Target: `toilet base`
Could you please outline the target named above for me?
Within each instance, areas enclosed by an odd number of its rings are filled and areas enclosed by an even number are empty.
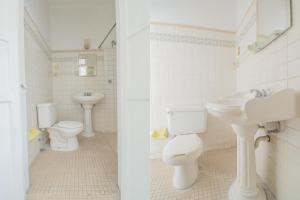
[[[197,160],[186,163],[184,165],[180,165],[174,166],[173,184],[174,188],[179,189],[184,189],[188,188],[195,183],[196,179],[197,180],[199,168],[198,167],[198,160]]]
[[[54,139],[50,139],[50,146],[52,150],[57,151],[73,151],[78,149],[79,147],[78,140],[76,136],[74,137],[69,138],[65,141],[67,142],[58,142],[58,141]]]

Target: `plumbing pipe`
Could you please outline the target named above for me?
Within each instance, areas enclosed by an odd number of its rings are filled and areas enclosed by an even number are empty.
[[[255,149],[257,149],[258,148],[260,143],[264,141],[266,142],[270,142],[271,138],[268,134],[269,134],[268,130],[267,129],[264,125],[258,125],[259,128],[258,129],[255,135],[256,135],[256,137],[254,145]]]
[[[258,129],[256,133],[256,135],[260,135],[262,136],[258,136],[255,140],[255,148],[256,150],[259,146],[260,142],[265,141],[265,142],[269,142],[271,141],[271,137],[270,134],[277,134],[284,130],[283,129],[284,126],[283,122],[279,121],[275,122],[271,122],[263,124],[258,124]]]
[[[101,43],[98,47],[100,50],[102,46],[108,37],[116,26],[116,23],[114,23],[114,24],[106,35]]]
[[[260,146],[259,145],[262,141],[269,142],[271,141],[271,137],[268,135],[264,135],[266,136],[261,136],[257,138],[256,138],[254,146],[255,146],[255,150],[256,149]]]

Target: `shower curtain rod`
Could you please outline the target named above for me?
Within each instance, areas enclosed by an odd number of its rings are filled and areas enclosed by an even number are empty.
[[[114,24],[106,35],[102,42],[101,43],[98,47],[100,50],[102,46],[108,37],[116,26],[116,23],[114,23]]]

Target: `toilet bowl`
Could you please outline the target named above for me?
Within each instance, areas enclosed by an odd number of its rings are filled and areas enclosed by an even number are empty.
[[[79,146],[77,136],[83,129],[83,125],[81,122],[71,121],[63,121],[57,122],[56,112],[56,108],[55,104],[51,103],[46,103],[42,104],[38,104],[37,106],[38,116],[38,120],[39,128],[41,129],[45,129],[49,132],[50,144],[51,149],[55,151],[72,151],[77,150]]]
[[[198,174],[198,159],[203,151],[203,144],[202,140],[197,133],[203,133],[206,129],[206,110],[202,107],[186,107],[174,108],[167,108],[168,128],[170,133],[174,138],[169,141],[166,145],[163,150],[163,160],[166,164],[174,166],[173,183],[174,188],[179,189],[185,189],[190,187],[197,180]]]
[[[49,133],[51,149],[57,151],[72,151],[78,149],[79,146],[77,136],[83,129],[83,124],[79,122],[69,121],[61,121],[47,129]]]
[[[196,181],[198,174],[198,159],[203,151],[203,146],[201,138],[194,134],[189,135],[181,135],[177,136],[166,145],[163,152],[163,158],[164,162],[170,165],[174,165],[174,170],[173,183],[174,187],[178,189],[184,189],[192,185]]]

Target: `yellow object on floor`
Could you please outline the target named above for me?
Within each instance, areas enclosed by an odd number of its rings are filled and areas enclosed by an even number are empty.
[[[159,129],[156,129],[152,131],[151,132],[151,137],[155,139],[164,139],[168,138],[168,132],[167,128],[163,128]]]
[[[39,136],[41,132],[39,132],[41,131],[35,128],[31,128],[30,130],[29,128],[28,138],[29,142],[33,140],[35,138]]]

